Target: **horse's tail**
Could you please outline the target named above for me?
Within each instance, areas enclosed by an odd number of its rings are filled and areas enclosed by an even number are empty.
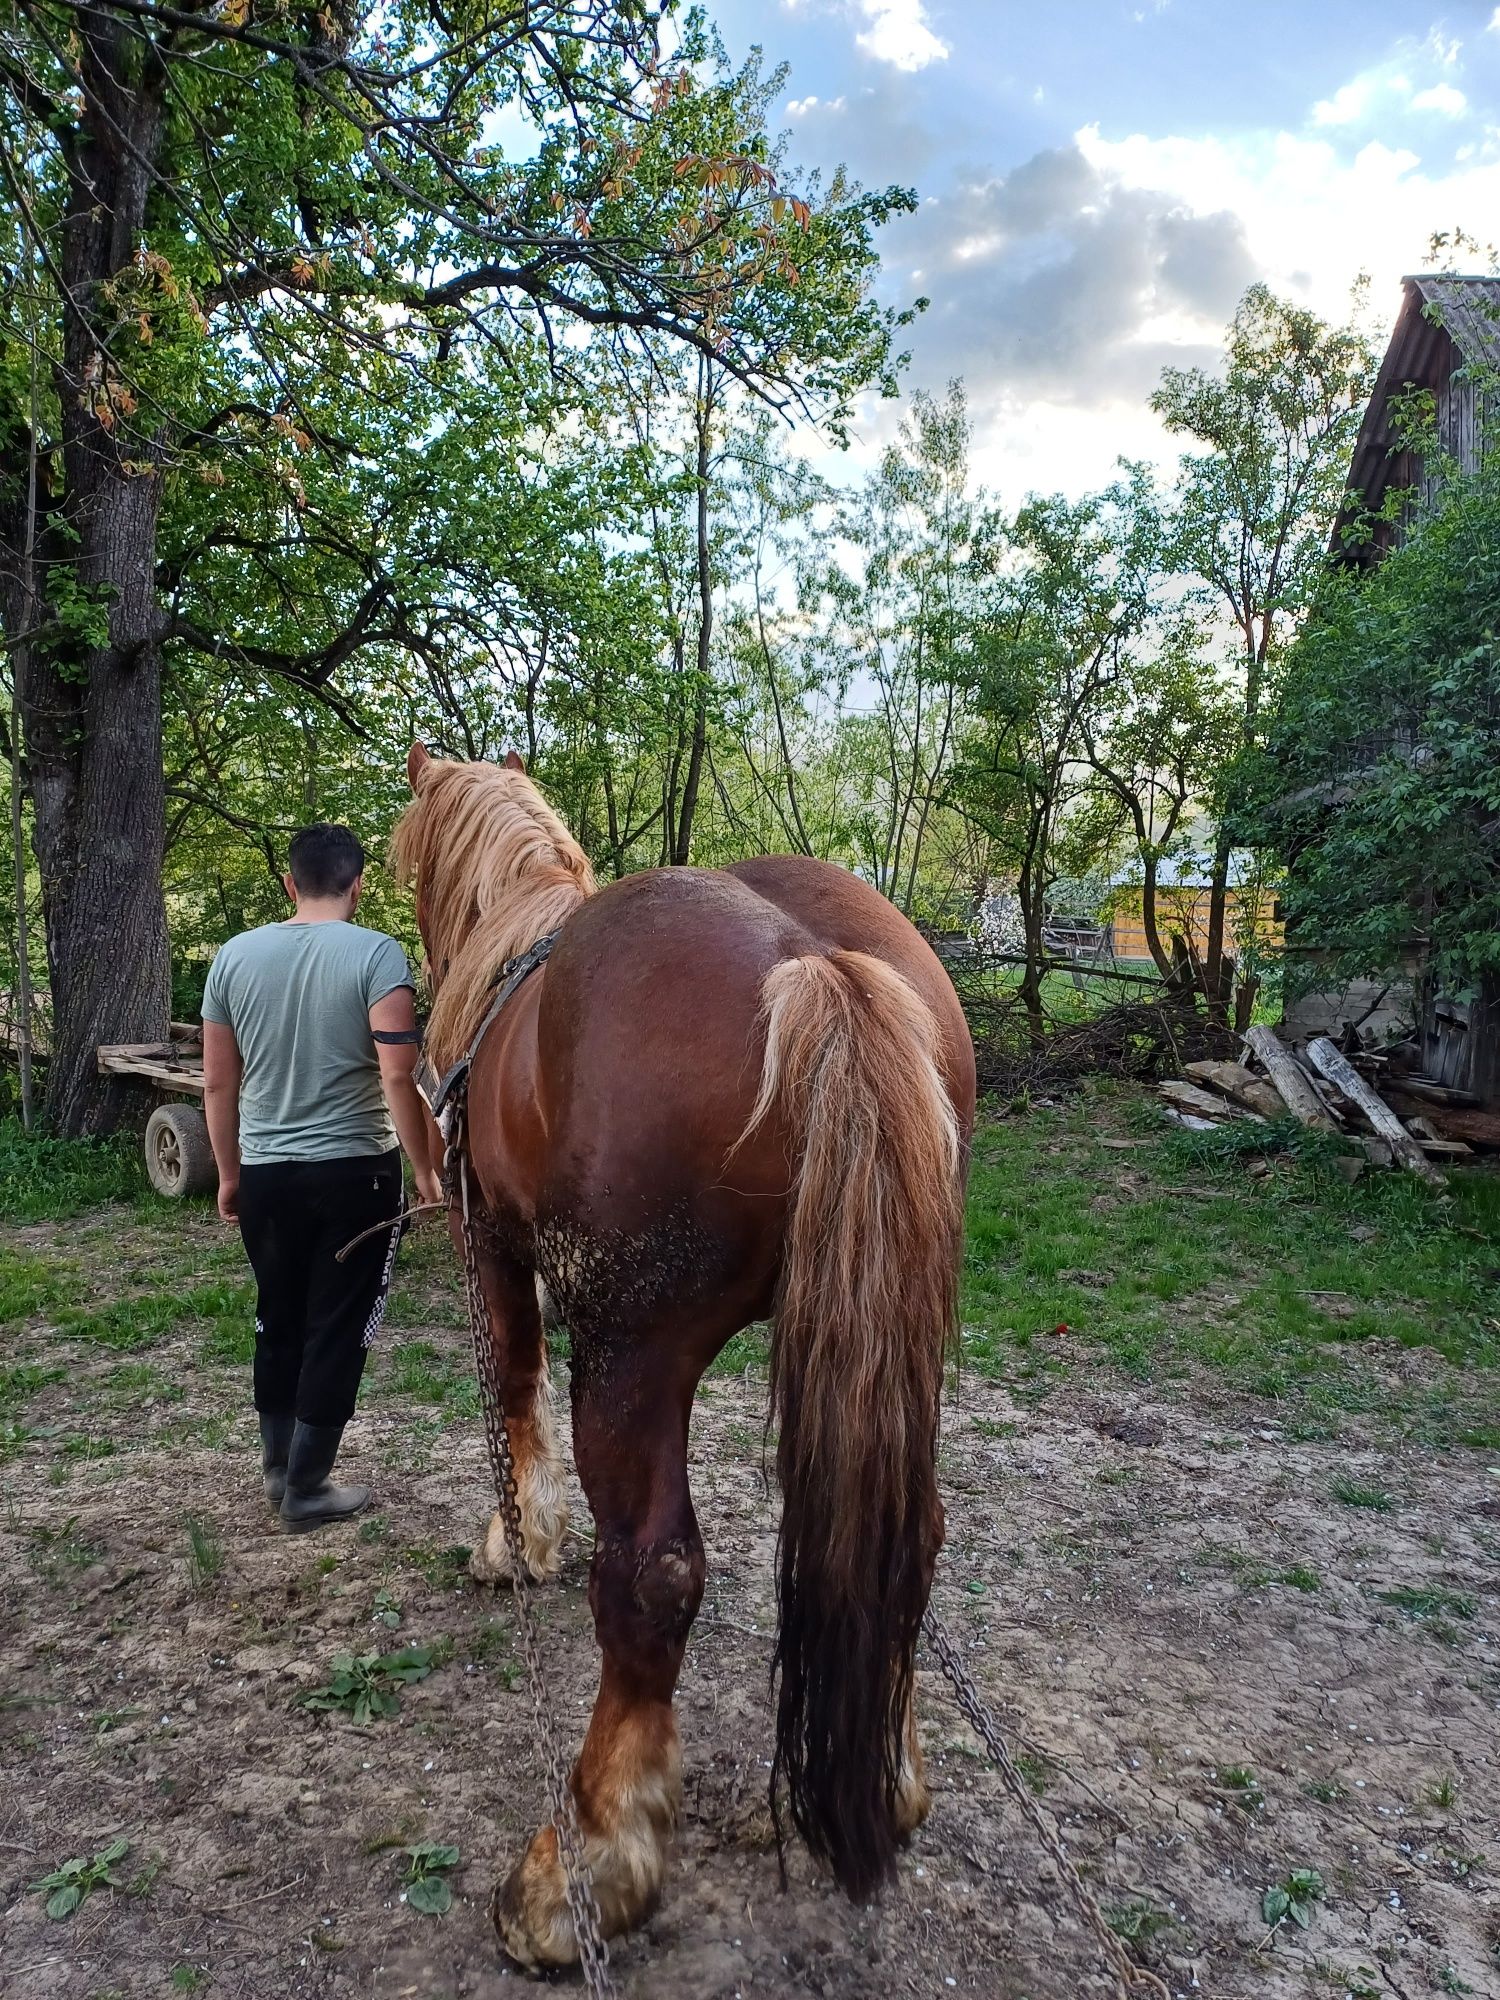
[[[773,1116],[786,1132],[794,1182],[772,1349],[771,1385],[783,1510],[778,1556],[777,1735],[771,1790],[779,1838],[782,1787],[798,1832],[853,1897],[866,1898],[892,1873],[898,1836],[897,1795],[906,1762],[915,1650],[943,1528],[934,1461],[946,1346],[955,1323],[962,1203],[959,1124],[938,1068],[938,1023],[914,987],[882,960],[856,951],[782,961],[764,981],[765,1067],[748,1131]]]

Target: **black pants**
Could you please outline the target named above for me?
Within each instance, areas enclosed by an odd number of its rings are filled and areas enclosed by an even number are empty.
[[[242,1166],[239,1196],[240,1228],[258,1288],[254,1380],[255,1408],[268,1415],[293,1415],[308,1425],[341,1426],[352,1416],[367,1350],[382,1319],[395,1256],[402,1191],[400,1153],[394,1150],[374,1156]],[[335,1253],[360,1232],[386,1220],[393,1225],[363,1241],[341,1265]]]

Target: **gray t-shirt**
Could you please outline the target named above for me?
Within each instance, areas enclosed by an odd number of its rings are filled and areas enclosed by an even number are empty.
[[[212,959],[204,996],[202,1018],[232,1029],[244,1065],[240,1101],[240,1150],[244,1165],[375,1155],[397,1144],[380,1082],[379,1063],[368,1020],[369,1009],[395,989],[414,985],[402,947],[391,937],[344,922],[267,924],[229,940]]]

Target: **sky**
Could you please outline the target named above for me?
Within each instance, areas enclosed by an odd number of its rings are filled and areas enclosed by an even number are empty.
[[[842,163],[867,187],[899,182],[917,191],[919,210],[881,230],[881,295],[892,305],[932,302],[909,336],[908,386],[940,390],[956,375],[968,386],[978,477],[1011,504],[1030,491],[1083,492],[1108,480],[1121,454],[1169,462],[1176,455],[1146,403],[1164,365],[1211,365],[1238,297],[1256,279],[1334,319],[1348,316],[1354,281],[1369,277],[1367,318],[1382,343],[1398,309],[1402,274],[1431,267],[1432,234],[1460,227],[1486,244],[1500,239],[1500,5],[1472,0],[1433,12],[1418,0],[722,0],[711,7],[733,60],[757,47],[790,70],[774,121],[788,131],[793,161],[826,171]],[[900,412],[873,402],[864,409],[853,470],[889,437]],[[1486,268],[1472,253],[1442,263]]]

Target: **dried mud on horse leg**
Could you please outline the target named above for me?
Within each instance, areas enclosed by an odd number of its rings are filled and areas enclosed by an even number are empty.
[[[203,1335],[160,1341],[137,1359],[27,1329],[27,1365],[61,1373],[35,1390],[24,1435],[0,1469],[0,1610],[8,1637],[0,1710],[0,1992],[19,2000],[100,2000],[105,1994],[498,1995],[522,1990],[496,1953],[485,1904],[538,1817],[542,1791],[507,1599],[474,1586],[464,1562],[491,1509],[479,1423],[463,1398],[463,1332],[448,1323],[399,1326],[376,1361],[346,1458],[377,1485],[377,1512],[357,1526],[290,1541],[260,1502],[242,1369],[215,1364]],[[1288,1442],[1218,1391],[1132,1401],[1135,1444],[1100,1435],[1098,1402],[1071,1387],[1031,1412],[970,1377],[946,1414],[942,1465],[950,1528],[937,1601],[1098,1897],[1176,1992],[1275,2000],[1334,1993],[1496,1992],[1497,1769],[1497,1495],[1482,1454]],[[781,1892],[765,1802],[774,1508],[760,1477],[763,1380],[711,1377],[695,1410],[691,1469],[708,1555],[708,1589],[681,1678],[684,1822],[661,1913],[613,1953],[622,1992],[646,2000],[977,1994],[996,2000],[1100,2000],[1112,1991],[1064,1894],[928,1664],[917,1704],[934,1805],[881,1906],[852,1909],[793,1850]],[[587,1516],[575,1487],[562,1579],[538,1597],[551,1700],[577,1742],[598,1666],[586,1603]],[[400,1713],[366,1722],[297,1705],[339,1655],[417,1644],[436,1647],[432,1673],[400,1691]],[[117,1891],[96,1890],[69,1921],[51,1922],[31,1882],[123,1836]],[[403,1845],[457,1844],[453,1910],[425,1918],[402,1900]],[[1261,1895],[1294,1868],[1317,1868],[1326,1886],[1309,1931],[1266,1934]],[[1387,1489],[1389,1512],[1339,1504],[1337,1477]]]

